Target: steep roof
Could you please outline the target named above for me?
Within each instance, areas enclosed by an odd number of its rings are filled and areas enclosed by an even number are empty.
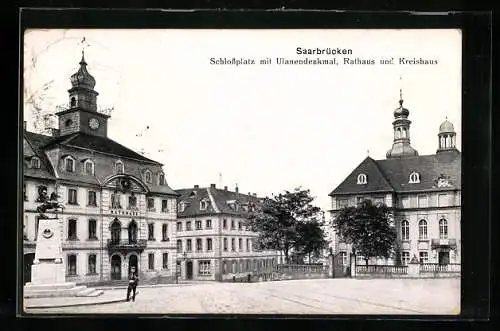
[[[239,215],[244,217],[247,213],[241,206],[251,202],[255,204],[259,203],[260,199],[257,197],[227,190],[210,187],[197,188],[179,189],[175,191],[180,195],[177,201],[186,203],[184,211],[178,210],[178,217],[186,217],[217,213],[218,214],[230,214]],[[207,201],[207,208],[202,211],[200,207],[200,201],[203,200]],[[233,202],[238,203],[240,206],[237,211],[231,204]]]
[[[376,161],[368,157],[339,185],[329,194],[330,196],[344,194],[366,193],[370,192],[383,191],[389,192],[392,191],[401,192],[461,189],[461,153],[456,150],[452,151],[440,152],[433,155],[426,155],[400,158],[377,160]],[[409,177],[412,172],[418,173],[420,178],[420,183],[409,183]],[[367,176],[367,184],[357,184],[357,175],[364,172]],[[442,187],[438,187],[438,179],[443,176],[446,177],[451,186]]]
[[[87,149],[108,154],[112,154],[120,157],[129,158],[145,162],[161,165],[161,163],[150,159],[120,144],[109,138],[92,135],[80,132],[56,138],[55,138],[45,146],[46,149],[59,144]]]
[[[53,137],[34,133],[25,131],[24,133],[23,146],[23,155],[25,159],[29,159],[34,156],[36,156],[40,159],[41,163],[40,168],[36,168],[24,167],[24,174],[25,176],[41,178],[48,179],[55,179],[55,177],[51,164],[43,150],[44,147],[54,139]]]

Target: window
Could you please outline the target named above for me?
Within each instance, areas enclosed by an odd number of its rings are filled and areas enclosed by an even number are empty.
[[[237,266],[236,261],[233,260],[231,266],[231,271],[232,273],[236,273],[237,271]]]
[[[198,251],[198,252],[202,251],[202,239],[197,238],[196,241],[196,251]]]
[[[231,220],[231,229],[234,230],[235,228],[235,221],[233,220]]]
[[[185,202],[180,202],[179,205],[179,210],[180,212],[184,212],[186,206]]]
[[[231,238],[231,250],[234,251],[235,251],[235,239],[233,238]]]
[[[202,222],[201,220],[197,220],[196,222],[195,220],[195,226],[196,230],[201,230],[202,228]]]
[[[212,223],[210,219],[207,219],[206,222],[206,228],[208,229],[212,229]]]
[[[438,197],[438,207],[443,207],[448,206],[447,195],[448,194],[439,194]]]
[[[68,189],[68,204],[75,205],[77,205],[77,190],[75,189]]]
[[[161,211],[164,212],[168,212],[168,200],[162,200],[162,207]]]
[[[124,173],[124,166],[123,162],[119,161],[116,161],[115,164],[115,172],[118,174],[120,174]]]
[[[91,190],[89,190],[88,193],[88,206],[97,206],[96,197],[96,192]]]
[[[152,175],[150,171],[148,170],[146,170],[145,175],[145,182],[147,183],[151,183],[152,181]]]
[[[74,172],[74,161],[71,157],[67,157],[65,160],[65,168],[67,172]]]
[[[191,229],[191,221],[187,221],[186,224],[186,231],[190,231]]]
[[[420,183],[420,175],[416,172],[414,171],[410,174],[409,179],[409,183]]]
[[[71,254],[67,256],[68,260],[67,267],[67,271],[68,275],[72,276],[77,275],[77,259],[76,255],[72,254]]]
[[[87,237],[91,240],[96,240],[97,238],[96,231],[97,227],[96,224],[96,220],[89,220],[88,223],[88,231],[89,237]]]
[[[358,205],[362,203],[365,199],[364,197],[356,197],[356,204]]]
[[[27,188],[26,184],[23,184],[23,189],[24,201],[28,201],[27,193],[26,192]]]
[[[154,253],[149,253],[148,256],[148,269],[150,270],[154,270]]]
[[[243,242],[242,238],[239,238],[238,241],[238,248],[241,252],[243,249]]]
[[[422,240],[426,240],[427,238],[427,221],[425,220],[420,220],[419,223],[419,239]]]
[[[385,197],[375,197],[373,200],[376,205],[383,204],[385,199],[383,198]]]
[[[238,222],[238,230],[242,230],[242,222]]]
[[[186,242],[186,251],[190,252],[191,250],[192,252],[192,243],[191,239],[187,239]]]
[[[150,211],[154,211],[155,209],[155,202],[154,198],[147,198],[147,209]]]
[[[223,241],[223,250],[226,251],[228,250],[228,245],[227,238],[224,238]]]
[[[36,169],[40,168],[40,161],[37,157],[33,157],[31,160],[31,166],[32,168],[36,168]]]
[[[155,240],[154,237],[154,223],[149,223],[148,226],[148,240]]]
[[[177,222],[176,225],[176,231],[178,232],[182,231],[182,222]]]
[[[166,241],[170,240],[168,238],[168,224],[162,224],[162,241]]]
[[[178,239],[176,244],[177,252],[182,252],[182,240]]]
[[[207,202],[203,200],[201,201],[200,202],[200,210],[205,210],[207,207]]]
[[[159,185],[164,185],[165,179],[165,175],[163,174],[159,174]]]
[[[137,209],[137,199],[133,192],[129,197],[128,199],[129,201],[129,209]]]
[[[419,262],[422,263],[428,263],[428,252],[419,252]]]
[[[402,240],[409,240],[409,222],[407,220],[403,220],[401,223],[401,236]]]
[[[366,174],[359,174],[357,177],[357,184],[367,184],[367,178]]]
[[[223,229],[227,229],[227,219],[223,219]]]
[[[418,198],[418,207],[420,208],[424,208],[428,207],[428,199],[426,195],[419,195]]]
[[[246,250],[249,251],[250,251],[250,239],[247,239],[246,242]]]
[[[246,266],[245,270],[247,271],[251,271],[251,260],[247,259],[246,262]]]
[[[90,254],[88,257],[88,274],[96,274],[96,255],[94,254]]]
[[[410,208],[410,200],[408,196],[406,196],[401,199],[403,209],[404,208]]]
[[[70,219],[68,222],[68,240],[77,240],[77,221],[74,219]]]
[[[448,237],[448,229],[447,220],[443,218],[439,220],[439,238],[442,239],[447,239]]]
[[[71,97],[70,102],[70,107],[75,107],[76,105],[76,99],[75,97]]]
[[[65,126],[68,127],[72,125],[73,123],[74,122],[70,119],[67,119],[65,122]]]
[[[344,198],[338,198],[337,201],[337,205],[338,209],[342,209],[348,206],[348,200]]]
[[[408,265],[410,261],[410,253],[406,251],[402,252],[402,264],[404,265]]]
[[[168,269],[168,253],[163,253],[162,264],[162,269]]]
[[[94,175],[94,163],[92,161],[88,160],[84,162],[84,170],[85,174],[90,175]]]
[[[341,252],[340,253],[340,261],[342,265],[347,265],[347,252],[343,251]]]
[[[116,209],[121,209],[121,201],[120,203],[121,198],[120,194],[116,193],[112,193],[114,194],[111,194],[111,208]]]
[[[203,260],[199,261],[198,269],[199,271],[199,275],[211,275],[211,265],[210,260]]]
[[[212,251],[212,240],[211,238],[207,238],[206,241],[207,251]]]

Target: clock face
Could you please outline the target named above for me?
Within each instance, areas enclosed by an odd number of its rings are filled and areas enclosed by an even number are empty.
[[[95,118],[91,118],[89,121],[89,125],[91,129],[97,129],[99,126],[99,121]]]

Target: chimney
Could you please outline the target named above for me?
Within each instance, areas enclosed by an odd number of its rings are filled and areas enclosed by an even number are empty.
[[[251,193],[249,191],[247,195],[250,196],[251,196]]]
[[[255,193],[252,194],[254,195],[252,196],[257,197],[257,194]]]
[[[60,133],[60,130],[55,128],[51,128],[52,137],[59,137]]]
[[[197,189],[199,188],[199,185],[194,185],[194,188]]]
[[[27,121],[23,121],[23,128],[25,132],[27,129]]]
[[[216,188],[216,184],[210,184],[210,187],[215,189]]]
[[[238,193],[239,191],[238,186],[235,187],[235,192]]]
[[[227,191],[228,187],[226,186],[224,186],[224,191]]]

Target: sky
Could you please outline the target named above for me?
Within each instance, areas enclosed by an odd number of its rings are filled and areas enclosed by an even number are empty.
[[[174,189],[215,184],[233,189],[237,184],[240,192],[267,196],[299,187],[310,190],[317,206],[328,210],[330,203],[329,193],[368,155],[375,159],[384,159],[393,142],[393,110],[397,108],[401,88],[405,107],[409,110],[411,144],[421,155],[434,154],[438,146],[437,133],[440,125],[446,118],[453,123],[457,134],[457,148],[461,150],[461,34],[458,30],[177,30],[28,30],[24,37],[24,117],[29,130],[34,130],[33,102],[27,102],[31,95],[44,114],[55,113],[58,105],[68,105],[69,76],[78,70],[83,48],[88,71],[95,77],[99,108],[112,110],[108,125],[108,137],[163,164],[167,182]],[[278,65],[275,58],[296,59],[337,59],[339,65]],[[351,49],[352,55],[297,55],[296,48]],[[254,65],[213,65],[211,59],[255,59]],[[437,60],[437,64],[400,64],[398,58]],[[346,57],[352,60],[375,59],[375,64],[343,64]],[[272,64],[260,65],[259,60],[271,57]],[[379,59],[392,59],[394,64],[380,64]]]

